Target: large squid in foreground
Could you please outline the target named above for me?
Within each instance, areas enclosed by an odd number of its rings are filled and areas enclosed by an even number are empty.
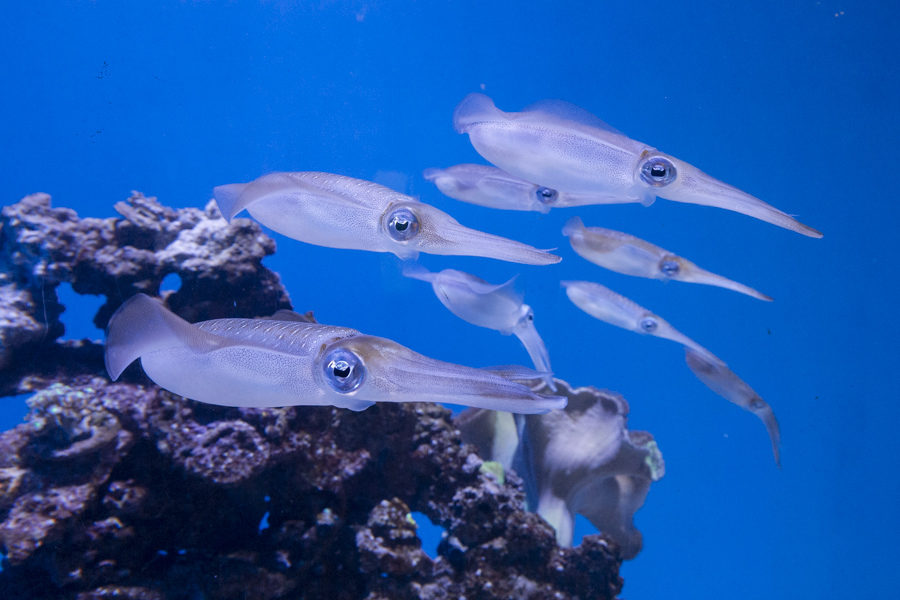
[[[330,405],[359,411],[377,402],[443,402],[520,413],[541,413],[565,407],[565,397],[538,394],[525,384],[538,383],[539,374],[523,367],[502,367],[492,372],[430,359],[392,341],[346,328],[310,323],[281,312],[272,319],[220,319],[191,324],[169,311],[160,301],[139,293],[122,305],[109,322],[105,359],[108,372],[114,381],[129,364],[139,357],[145,372],[158,385],[170,391],[195,400],[218,405],[268,407],[296,405]]]
[[[568,193],[595,196],[595,204],[637,202],[649,206],[658,196],[672,201],[718,207],[738,212],[811,237],[823,237],[820,232],[799,222],[784,212],[738,189],[707,175],[691,165],[626,136],[583,109],[564,101],[547,100],[536,103],[517,113],[500,111],[488,96],[474,92],[464,98],[454,112],[453,121],[456,132],[467,133],[473,146],[482,157],[508,173],[540,186]]]
[[[415,259],[419,252],[443,255],[478,256],[525,264],[545,265],[560,262],[560,257],[519,242],[464,227],[449,215],[416,199],[375,183],[334,174],[315,172],[277,172],[262,176],[250,183],[225,185],[214,188],[215,199],[223,216],[229,221],[245,209],[259,222],[277,232],[297,240],[325,247],[393,253],[402,259]]]

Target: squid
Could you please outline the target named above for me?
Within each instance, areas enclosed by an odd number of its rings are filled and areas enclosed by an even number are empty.
[[[449,215],[416,199],[375,183],[334,174],[315,172],[276,172],[262,176],[250,183],[222,185],[214,188],[213,193],[221,213],[229,222],[244,209],[259,222],[277,232],[303,242],[327,247],[392,253],[404,260],[415,259],[420,252],[443,255],[478,256],[524,264],[545,265],[560,262],[560,257],[519,242],[464,227]]]
[[[717,207],[747,215],[810,237],[821,238],[822,233],[801,223],[782,211],[738,189],[707,175],[689,164],[643,143],[629,138],[584,109],[563,101],[547,100],[536,103],[517,113],[500,111],[488,96],[478,93],[467,95],[456,108],[453,117],[454,128],[459,133],[466,133],[475,149],[484,158],[506,172],[535,184],[568,193],[593,195],[597,204],[634,202],[649,206],[659,197],[677,202]]]
[[[697,352],[689,348],[685,348],[686,360],[687,365],[697,378],[715,393],[742,408],[756,415],[763,423],[769,436],[776,464],[780,467],[780,430],[778,422],[772,409],[754,390],[729,369],[725,363],[718,359]]]
[[[471,274],[451,269],[446,269],[437,273],[430,272],[423,268],[408,268],[403,271],[405,276],[431,283],[434,292],[442,304],[456,316],[474,325],[498,331],[505,335],[513,334],[520,340],[534,364],[536,370],[545,374],[544,380],[551,389],[555,390],[548,351],[534,324],[534,311],[513,288],[514,278],[502,284],[494,285]]]
[[[584,281],[562,281],[562,285],[565,289],[568,297],[575,305],[590,315],[609,324],[641,334],[647,334],[676,342],[706,356],[716,358],[713,354],[671,326],[668,322],[629,299],[600,284]]]
[[[522,179],[493,166],[473,164],[460,164],[443,169],[430,168],[423,171],[423,177],[436,185],[441,192],[451,198],[468,203],[501,210],[532,211],[547,214],[553,207],[570,207],[606,203],[611,203],[602,198],[586,194],[575,194],[538,185]]]
[[[160,301],[139,293],[124,303],[109,320],[104,361],[111,379],[116,380],[130,363],[139,358],[146,374],[159,386],[171,392],[200,402],[228,406],[272,407],[298,405],[327,405],[361,411],[378,402],[442,402],[520,413],[543,413],[566,406],[567,398],[535,393],[529,386],[540,383],[540,373],[516,365],[482,370],[428,358],[388,339],[363,334],[353,329],[305,322],[300,318],[285,318],[282,312],[271,319],[218,319],[191,324],[169,311]]]
[[[627,429],[628,402],[618,394],[591,387],[576,387],[556,378],[559,393],[570,398],[566,408],[539,416],[519,416],[524,425],[517,434],[509,414],[469,408],[453,419],[464,442],[474,444],[483,459],[499,462],[506,469],[512,467],[523,481],[527,507],[540,514],[555,530],[559,546],[572,546],[576,514],[583,515],[602,532],[618,544],[621,557],[627,560],[634,558],[642,547],[642,535],[633,522],[634,513],[643,505],[652,483],[665,476],[665,464],[662,454],[651,433]],[[514,461],[508,458],[510,445],[514,450]]]
[[[717,286],[748,295],[761,300],[772,301],[771,297],[761,293],[747,286],[702,269],[695,264],[664,249],[629,234],[598,227],[585,227],[580,218],[572,217],[561,232],[569,238],[570,244],[577,254],[594,264],[622,274],[666,281],[671,280]]]
[[[733,403],[755,414],[763,421],[770,438],[776,463],[780,468],[780,432],[773,410],[759,395],[733,373],[723,361],[676,330],[667,322],[628,299],[596,283],[580,281],[564,281],[563,285],[572,302],[589,314],[608,323],[633,331],[652,335],[675,341],[685,347],[687,365],[697,378],[713,391]]]

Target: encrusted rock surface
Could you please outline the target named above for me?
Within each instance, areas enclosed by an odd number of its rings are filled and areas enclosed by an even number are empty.
[[[213,407],[189,401],[156,388],[83,377],[66,384],[58,383],[31,397],[28,422],[0,435],[0,539],[6,557],[0,579],[0,597],[7,598],[322,598],[341,599],[410,598],[611,598],[621,589],[615,547],[596,535],[574,550],[557,548],[553,531],[540,517],[524,510],[522,491],[511,473],[503,484],[459,438],[446,408],[430,404],[383,404],[359,413],[330,408],[240,409]],[[435,561],[424,553],[410,511],[420,511],[447,530]]]
[[[252,221],[238,219],[227,225],[214,208],[172,210],[138,194],[116,207],[123,218],[79,219],[70,209],[52,208],[47,195],[36,194],[3,209],[0,221],[0,396],[33,391],[27,422],[0,435],[0,548],[5,556],[0,574],[0,598],[95,600],[118,597],[131,600],[246,599],[404,599],[613,598],[622,587],[616,546],[600,536],[588,536],[578,548],[558,548],[552,529],[540,517],[525,510],[521,482],[513,473],[499,473],[462,442],[446,408],[429,404],[381,404],[359,413],[332,408],[238,409],[206,405],[179,398],[149,383],[134,366],[119,383],[111,383],[104,372],[101,346],[88,342],[57,342],[63,331],[55,287],[67,281],[77,293],[105,295],[106,302],[93,321],[102,328],[121,302],[138,292],[157,294],[162,279],[171,272],[181,276],[181,289],[165,294],[170,307],[190,321],[222,317],[264,316],[291,305],[278,276],[260,264],[275,245]],[[434,559],[424,554],[410,511],[420,511],[447,530]]]
[[[228,316],[237,317],[265,316],[292,306],[278,275],[260,264],[264,257],[275,253],[275,243],[250,219],[236,219],[230,224],[223,221],[213,201],[202,210],[194,208],[172,209],[161,205],[154,199],[135,192],[128,200],[115,205],[122,218],[79,218],[72,209],[52,207],[49,195],[36,193],[2,209],[0,220],[0,393],[11,394],[25,375],[53,378],[61,367],[72,374],[90,373],[82,355],[99,349],[86,350],[87,342],[77,347],[54,343],[65,331],[59,317],[65,308],[58,302],[56,288],[62,283],[70,283],[75,293],[105,296],[106,301],[93,320],[103,330],[112,314],[124,300],[139,292],[156,296],[166,275],[177,274],[182,282],[178,291],[163,294],[172,310],[191,322]]]

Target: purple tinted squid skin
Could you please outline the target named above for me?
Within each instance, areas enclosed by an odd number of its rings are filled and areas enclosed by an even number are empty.
[[[202,402],[228,406],[272,407],[298,405],[328,405],[360,411],[378,402],[441,402],[521,413],[540,413],[564,407],[567,398],[536,393],[528,386],[541,375],[523,367],[508,367],[491,370],[477,369],[428,358],[388,339],[362,334],[356,330],[291,319],[219,319],[191,324],[169,311],[160,301],[140,293],[125,302],[113,316],[108,326],[105,360],[110,377],[115,381],[129,364],[140,357],[145,373],[158,385],[176,394]]]
[[[404,260],[415,259],[420,252],[442,255],[477,256],[524,264],[547,265],[559,262],[560,257],[519,242],[464,227],[449,215],[416,199],[375,183],[334,174],[315,172],[278,172],[264,175],[249,183],[218,186],[212,190],[221,213],[229,221],[246,209],[253,218],[275,231],[293,239],[324,247],[392,253]]]
[[[624,135],[584,109],[563,101],[547,100],[536,103],[519,112],[500,111],[488,96],[477,92],[465,97],[455,109],[453,120],[455,131],[468,134],[474,149],[489,162],[518,178],[562,192],[592,196],[599,199],[598,204],[635,202],[648,206],[658,197],[677,202],[717,207],[741,213],[814,238],[823,237],[820,232],[799,222],[788,214],[740,190],[716,179],[683,161]]]

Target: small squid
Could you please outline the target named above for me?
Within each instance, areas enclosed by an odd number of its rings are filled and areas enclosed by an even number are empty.
[[[761,293],[747,286],[702,269],[695,264],[664,249],[629,234],[598,227],[585,227],[580,218],[572,217],[561,232],[569,238],[570,244],[577,254],[594,264],[622,274],[666,281],[671,280],[717,286],[748,295],[761,300],[772,301],[771,297]]]
[[[769,435],[776,464],[780,467],[780,430],[778,422],[772,409],[754,390],[729,369],[725,363],[718,359],[695,351],[686,347],[685,352],[687,365],[697,378],[715,393],[742,408],[755,414],[763,423]]]
[[[677,342],[707,356],[714,357],[709,351],[678,331],[665,320],[625,297],[600,284],[584,281],[562,281],[562,285],[565,289],[568,297],[575,305],[590,315],[609,324],[641,334],[647,334]]]
[[[300,319],[276,320],[284,317],[278,314],[272,319],[219,319],[190,324],[168,310],[160,301],[139,293],[124,303],[109,320],[105,358],[108,375],[115,381],[129,364],[139,357],[145,373],[159,386],[190,399],[218,405],[268,407],[299,405],[328,405],[360,411],[377,402],[442,402],[520,413],[543,413],[566,406],[567,398],[535,393],[529,386],[538,383],[541,375],[530,369],[514,366],[483,370],[439,361],[422,355],[389,340],[363,334],[353,329],[304,322]]]
[[[545,380],[548,386],[555,390],[552,377],[549,354],[545,345],[534,325],[534,312],[531,307],[523,302],[523,296],[513,289],[514,278],[500,285],[491,284],[471,274],[451,269],[433,273],[421,268],[408,268],[403,271],[405,276],[431,283],[435,294],[442,304],[456,316],[474,325],[498,331],[505,335],[514,334],[522,343],[538,371],[545,373]]]
[[[558,263],[560,257],[519,242],[467,228],[442,211],[376,183],[333,174],[314,172],[278,172],[265,175],[249,183],[218,186],[213,191],[222,216],[229,220],[245,209],[259,222],[279,233],[303,242],[332,248],[353,249],[393,253],[402,259],[415,259],[420,252],[443,255],[478,256],[525,264],[544,265]]]
[[[522,179],[493,166],[473,164],[459,164],[445,169],[429,168],[423,172],[424,179],[433,182],[443,194],[460,201],[495,209],[538,212],[547,214],[553,207],[571,207],[597,204],[626,203],[630,201],[622,199],[612,201],[608,198],[585,194],[575,194],[538,185]]]
[[[648,207],[658,196],[672,201],[717,207],[738,212],[811,237],[823,237],[820,232],[799,222],[784,212],[738,189],[709,176],[689,164],[645,144],[629,138],[590,113],[572,104],[557,100],[547,100],[536,103],[517,113],[509,113],[499,110],[488,96],[474,92],[464,98],[454,112],[453,120],[455,131],[468,134],[476,151],[487,160],[508,173],[542,186],[575,194],[594,195],[600,203],[639,202]]]

